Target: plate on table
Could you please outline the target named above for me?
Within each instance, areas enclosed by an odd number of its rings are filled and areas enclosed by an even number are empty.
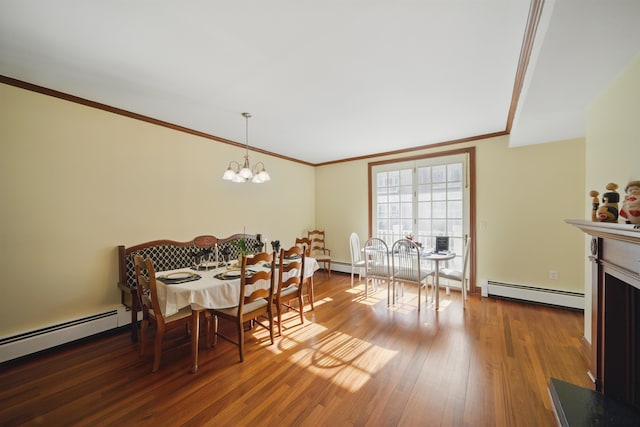
[[[173,272],[158,276],[157,279],[161,281],[166,284],[175,284],[184,283],[197,280],[202,277],[197,274],[192,272],[182,271],[177,272]]]
[[[220,280],[230,280],[237,279],[241,277],[241,271],[239,270],[232,270],[228,271],[216,274],[214,277]],[[256,271],[250,271],[249,269],[246,273],[246,277],[248,278],[254,275]]]
[[[182,272],[177,272],[169,273],[161,277],[166,279],[175,280],[179,280],[183,279],[190,278],[195,275],[194,273],[190,272],[184,272],[180,271]]]

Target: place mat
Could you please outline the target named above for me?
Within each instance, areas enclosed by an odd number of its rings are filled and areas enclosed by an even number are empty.
[[[236,270],[231,270],[233,271],[222,272],[215,275],[213,276],[217,279],[222,280],[230,280],[239,279],[241,275],[241,272]],[[255,273],[255,271],[248,270],[246,273],[246,277],[248,278],[252,277]]]
[[[285,256],[284,260],[296,260],[301,258],[301,256],[297,255],[293,255],[295,256]]]
[[[175,272],[173,273],[169,273],[165,275],[158,276],[156,279],[168,285],[185,283],[198,280],[202,277],[196,273],[186,272]]]

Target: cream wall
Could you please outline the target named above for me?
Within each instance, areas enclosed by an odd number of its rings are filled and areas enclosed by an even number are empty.
[[[584,140],[580,139],[509,149],[507,136],[436,149],[411,152],[410,156],[476,145],[477,237],[477,277],[519,284],[582,292],[583,280],[582,237],[563,221],[568,218],[581,218],[584,214]],[[348,237],[354,230],[363,242],[367,238],[368,228],[367,159],[318,167],[316,171],[316,223],[328,230],[327,240],[335,260],[350,263]],[[558,271],[558,280],[549,280],[549,270]],[[379,161],[385,158],[374,158]]]
[[[586,131],[586,183],[585,192],[596,190],[603,194],[606,183],[615,182],[620,186],[619,190],[622,200],[625,185],[631,180],[640,180],[640,56],[637,56],[631,63],[593,103],[587,112]],[[585,287],[590,307],[591,295],[590,263],[585,262]],[[591,342],[591,311],[585,310],[585,337]],[[586,259],[588,246],[586,244],[582,256]],[[585,218],[590,218],[587,206],[585,210]]]
[[[253,161],[265,161],[273,180],[265,185],[234,184],[220,180],[229,160],[242,160],[243,151],[239,148],[13,87],[0,84],[0,192],[2,199],[0,213],[0,270],[3,274],[0,308],[0,338],[103,311],[119,304],[120,294],[117,288],[117,244],[130,245],[163,238],[184,241],[204,233],[224,237],[238,232],[259,233],[288,245],[314,225],[314,167],[254,153],[250,154]],[[281,199],[286,194],[287,207]]]

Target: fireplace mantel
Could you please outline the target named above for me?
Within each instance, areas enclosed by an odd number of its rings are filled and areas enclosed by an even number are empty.
[[[580,229],[586,233],[593,236],[605,238],[609,238],[633,243],[640,244],[640,226],[630,224],[612,223],[588,221],[584,220],[573,220],[567,219],[566,222]]]

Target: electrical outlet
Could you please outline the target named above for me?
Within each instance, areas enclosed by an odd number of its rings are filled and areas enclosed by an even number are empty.
[[[558,272],[556,271],[551,270],[550,272],[549,270],[549,279],[553,280],[557,280],[558,278]]]

